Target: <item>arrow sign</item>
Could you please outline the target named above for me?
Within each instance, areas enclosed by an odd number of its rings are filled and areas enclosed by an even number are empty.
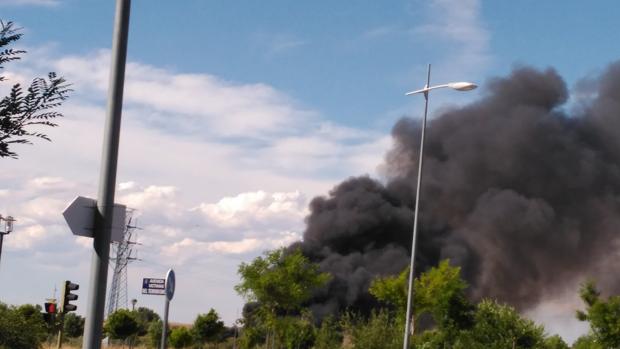
[[[63,215],[70,229],[74,235],[89,237],[94,237],[94,227],[95,211],[97,208],[97,202],[95,199],[79,196],[75,198],[63,212]],[[113,219],[111,233],[111,241],[122,241],[125,224],[126,205],[115,204],[113,211]]]

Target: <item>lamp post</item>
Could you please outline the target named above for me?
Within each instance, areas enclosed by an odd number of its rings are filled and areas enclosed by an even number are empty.
[[[429,91],[441,88],[451,88],[460,91],[467,91],[475,89],[478,85],[468,82],[454,82],[440,85],[430,86],[430,81],[431,65],[428,64],[427,82],[424,88],[406,93],[406,95],[423,94],[425,99],[425,104],[421,135],[421,141],[419,157],[419,162],[415,203],[414,214],[414,220],[411,259],[410,264],[407,302],[406,319],[403,349],[409,349],[409,344],[411,324],[413,295],[414,275],[414,264],[416,248],[417,235],[418,217],[420,198],[420,190],[422,177],[423,161],[423,155],[428,106],[428,99]]]
[[[15,220],[12,216],[4,217],[0,214],[0,225],[4,220],[4,227],[0,232],[0,261],[1,259],[2,249],[3,239],[5,235],[7,235],[13,231],[13,223]]]

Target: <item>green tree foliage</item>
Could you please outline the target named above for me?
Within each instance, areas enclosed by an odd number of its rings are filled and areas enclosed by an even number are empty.
[[[593,338],[605,348],[616,348],[620,347],[620,296],[610,296],[607,300],[601,299],[600,294],[594,282],[588,281],[581,286],[580,291],[580,296],[586,306],[586,311],[577,311],[577,318],[582,321],[589,321]]]
[[[319,272],[318,265],[310,262],[299,250],[288,251],[283,249],[267,252],[262,256],[258,257],[249,264],[241,263],[238,272],[241,277],[241,282],[234,289],[249,302],[255,302],[256,306],[243,321],[247,329],[250,323],[253,329],[243,331],[243,336],[251,336],[252,341],[264,336],[269,341],[283,340],[288,337],[278,325],[291,330],[294,326],[285,321],[278,321],[278,316],[283,317],[299,313],[302,308],[302,304],[309,299],[314,291],[325,284],[330,278],[329,274]],[[247,340],[242,343],[251,342]]]
[[[573,349],[608,349],[602,345],[590,334],[590,335],[581,336],[573,343],[572,348]]]
[[[144,307],[139,307],[133,312],[135,317],[135,318],[138,323],[139,327],[138,332],[138,336],[143,336],[147,334],[150,324],[155,321],[160,321],[160,316],[151,309]]]
[[[9,95],[0,99],[0,157],[10,157],[15,158],[19,156],[9,148],[14,144],[30,144],[30,138],[40,138],[50,141],[49,136],[37,130],[43,127],[54,127],[58,125],[50,120],[63,116],[61,112],[53,111],[66,100],[70,91],[69,86],[64,79],[51,72],[46,79],[42,78],[35,78],[26,90],[19,84],[14,84],[10,90]],[[26,51],[9,48],[7,47],[20,39],[22,35],[12,22],[5,23],[0,20],[0,70],[7,63],[18,59]],[[0,76],[0,82],[7,80],[4,76]]]
[[[460,277],[460,268],[450,266],[449,261],[444,260],[437,266],[421,274],[414,282],[414,301],[413,305],[414,325],[423,314],[431,314],[438,327],[443,330],[447,340],[451,340],[459,330],[468,328],[472,325],[474,308],[467,300],[465,296],[467,285]],[[403,323],[406,309],[409,267],[396,276],[377,278],[371,284],[369,292],[379,300],[392,306],[396,311],[397,316]]]
[[[258,301],[262,306],[274,311],[278,310],[289,311],[298,310],[303,302],[309,299],[315,289],[325,284],[329,279],[329,274],[318,272],[318,265],[312,263],[303,255],[299,249],[288,253],[284,248],[265,253],[264,257],[257,257],[251,264],[241,263],[238,272],[242,280],[234,289],[249,301]]]
[[[159,348],[162,335],[163,323],[162,321],[158,319],[159,320],[152,321],[149,326],[147,332],[148,340],[152,347]]]
[[[64,333],[66,337],[74,338],[82,336],[84,329],[85,319],[78,315],[70,312],[64,316]]]
[[[192,330],[197,341],[201,343],[212,342],[219,342],[222,338],[225,329],[224,322],[220,320],[219,314],[213,309],[210,309],[207,314],[199,314],[195,320],[193,325]]]
[[[473,327],[470,330],[464,331],[457,341],[458,343],[454,348],[476,348],[499,349],[511,348],[514,349],[537,348],[543,347],[544,341],[544,328],[535,324],[530,320],[522,318],[515,309],[509,306],[500,304],[495,301],[489,300],[484,300],[477,305]]]
[[[312,316],[309,312],[304,312],[301,317],[295,316],[291,316],[281,317],[276,320],[277,322],[276,329],[277,343],[280,343],[282,347],[287,349],[310,348],[314,342],[315,338],[315,329]]]
[[[139,325],[135,317],[134,313],[126,309],[119,309],[110,315],[106,321],[104,327],[105,332],[113,339],[120,339],[124,340],[131,336],[136,335],[139,329]]]
[[[319,329],[316,332],[315,340],[314,345],[314,349],[337,349],[341,348],[342,340],[343,340],[341,332],[337,322],[331,317],[324,318]]]
[[[398,349],[403,347],[403,329],[404,323],[397,321],[386,311],[382,309],[378,311],[373,311],[368,319],[357,315],[347,314],[343,320],[343,325],[345,333],[345,337],[348,337],[352,344],[353,348],[368,349]]]
[[[9,306],[0,302],[0,347],[4,347],[14,349],[27,349],[38,348],[47,336],[46,324],[41,313],[41,307],[28,304],[17,307]]]
[[[193,342],[193,338],[191,330],[187,328],[183,327],[178,327],[172,329],[170,333],[169,340],[171,346],[178,349],[183,348],[189,347]]]
[[[467,300],[465,296],[465,292],[467,285],[460,276],[460,268],[450,266],[449,261],[445,259],[437,266],[423,273],[414,281],[414,315],[418,316],[426,312],[431,314],[440,329],[446,331],[448,335],[452,335],[454,331],[470,327],[473,319],[473,307]]]
[[[544,343],[543,348],[546,349],[570,349],[570,347],[564,341],[560,336],[556,335],[552,336],[551,336],[544,339]]]
[[[407,296],[408,289],[409,267],[406,267],[399,275],[395,276],[380,277],[373,280],[368,292],[380,301],[393,307],[397,314],[404,316],[406,314]]]

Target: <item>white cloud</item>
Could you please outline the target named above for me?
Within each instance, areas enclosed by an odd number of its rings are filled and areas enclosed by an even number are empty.
[[[131,61],[127,70],[127,86],[120,145],[116,202],[137,209],[138,256],[143,260],[131,265],[152,276],[165,265],[178,267],[180,271],[199,270],[204,279],[223,280],[215,286],[208,283],[198,285],[207,292],[232,288],[237,281],[235,267],[268,249],[287,245],[301,238],[309,198],[324,193],[345,176],[373,172],[386,147],[384,135],[343,126],[324,120],[317,112],[301,107],[282,92],[262,83],[230,82],[208,74],[182,74]],[[66,76],[76,90],[63,108],[64,116],[58,128],[46,130],[53,142],[16,147],[21,159],[9,163],[11,171],[0,171],[0,209],[2,214],[11,214],[18,219],[15,231],[5,242],[7,256],[24,258],[34,270],[49,270],[79,261],[86,280],[92,239],[75,237],[69,231],[60,213],[76,195],[96,198],[105,110],[109,55],[105,50],[90,55],[54,58],[49,52],[31,56],[14,67],[32,77],[53,69]],[[0,283],[5,282],[6,274],[0,273]],[[233,314],[223,314],[230,320]],[[129,279],[130,286],[137,280]]]
[[[218,254],[245,254],[252,253],[257,254],[263,251],[281,247],[287,246],[296,241],[300,240],[299,234],[292,232],[282,232],[269,238],[246,238],[235,241],[218,241],[206,242],[200,241],[190,238],[185,238],[168,246],[162,247],[162,253],[167,256],[174,259],[177,263],[182,264],[188,260],[193,258],[215,253]]]
[[[123,191],[133,189],[136,185],[136,183],[132,181],[127,181],[129,182],[122,182],[118,184],[118,189],[119,191]]]
[[[60,0],[2,0],[1,2],[0,0],[0,5],[11,5],[18,6],[25,5],[46,6],[55,6],[60,4]]]
[[[243,225],[250,225],[251,222],[277,219],[284,216],[287,220],[302,221],[306,213],[306,200],[298,191],[294,192],[278,192],[270,194],[264,191],[257,191],[238,194],[233,197],[226,197],[213,204],[202,203],[197,209],[204,214],[206,218],[218,225],[228,227],[233,227]]]
[[[227,137],[255,138],[264,139],[279,133],[288,132],[300,123],[313,119],[317,116],[314,112],[299,108],[296,102],[280,92],[267,85],[259,83],[233,83],[208,74],[177,74],[173,72],[134,62],[127,64],[124,100],[130,107],[144,109],[140,114],[142,120],[153,123],[160,123],[168,129],[218,138]],[[67,79],[75,84],[75,91],[105,92],[107,88],[109,52],[103,50],[87,57],[79,56],[64,57],[55,62],[55,69],[66,74]],[[171,114],[177,117],[171,118]]]

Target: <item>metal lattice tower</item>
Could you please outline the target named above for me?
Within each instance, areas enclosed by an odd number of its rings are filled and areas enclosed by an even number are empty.
[[[107,310],[107,316],[121,308],[128,308],[127,281],[127,267],[130,262],[136,260],[134,247],[137,243],[135,240],[136,236],[135,231],[137,227],[132,225],[133,215],[133,210],[127,209],[127,219],[122,241],[118,242],[113,242],[112,247],[112,254],[111,261],[114,265],[113,276],[109,294]]]

